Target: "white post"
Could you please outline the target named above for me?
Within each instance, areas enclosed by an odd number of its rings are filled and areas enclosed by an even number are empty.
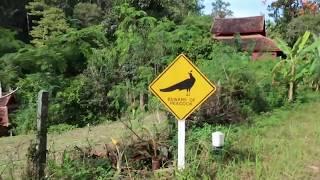
[[[222,132],[218,131],[217,131],[213,133],[212,134],[212,145],[214,149],[218,149],[223,147],[224,145],[224,134]]]
[[[178,120],[178,169],[181,170],[185,168],[185,120]]]

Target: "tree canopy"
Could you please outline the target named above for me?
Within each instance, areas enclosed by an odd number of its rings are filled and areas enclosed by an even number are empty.
[[[211,74],[210,68],[220,68],[217,76],[211,75],[221,80],[226,91],[223,95],[224,101],[232,114],[231,109],[239,109],[244,112],[251,111],[265,111],[282,103],[283,96],[276,96],[279,101],[270,102],[274,95],[268,83],[263,84],[261,88],[256,89],[245,83],[260,82],[250,76],[261,77],[254,72],[247,69],[250,58],[246,52],[239,52],[235,49],[213,41],[209,30],[212,23],[212,16],[224,18],[233,15],[229,9],[230,3],[219,0],[213,2],[213,12],[211,16],[201,14],[201,1],[195,0],[165,0],[161,1],[149,0],[84,0],[80,1],[50,0],[10,1],[6,0],[0,7],[5,11],[0,11],[0,79],[4,90],[20,87],[18,94],[19,108],[12,116],[12,122],[18,124],[17,132],[22,133],[35,129],[34,119],[35,115],[36,94],[41,89],[49,89],[51,101],[49,125],[66,124],[72,126],[82,127],[88,123],[95,124],[106,120],[115,120],[126,113],[156,109],[160,107],[157,102],[148,92],[147,88],[152,79],[162,71],[172,59],[181,53],[185,53],[196,63],[203,66],[207,73]],[[280,15],[280,19],[274,21],[275,25],[271,27],[278,31],[290,42],[295,42],[307,30],[316,34],[318,30],[319,19],[318,14],[300,14],[298,13],[292,17],[286,14]],[[312,73],[312,84],[316,86],[318,81],[317,68],[319,63],[310,60],[306,65],[313,64]],[[286,11],[290,12],[293,7],[281,1],[271,5],[275,8],[285,8],[280,3],[291,7]],[[308,54],[301,59],[308,57],[318,57],[313,54]],[[240,107],[241,103],[247,104],[246,109]],[[11,22],[14,17],[19,17],[15,23]],[[282,89],[277,89],[277,94],[282,94]],[[283,30],[283,23],[289,28]],[[243,72],[238,67],[245,68]],[[316,39],[317,35],[310,35]],[[226,104],[232,104],[231,108]]]
[[[226,2],[222,0],[214,0],[216,1],[212,2],[212,15],[213,17],[224,18],[228,16],[232,16],[233,14],[233,12],[229,9],[228,9],[230,5],[230,3],[228,2]]]

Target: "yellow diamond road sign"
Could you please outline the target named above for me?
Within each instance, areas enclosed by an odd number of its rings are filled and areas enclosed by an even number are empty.
[[[150,84],[149,88],[153,94],[157,96],[162,102],[178,119],[183,120],[185,119],[205,101],[209,97],[216,91],[216,87],[202,74],[199,70],[185,55],[181,54]]]

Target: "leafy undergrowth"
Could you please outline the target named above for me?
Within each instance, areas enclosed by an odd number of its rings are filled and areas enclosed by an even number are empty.
[[[320,113],[320,102],[293,106],[289,108],[284,108],[270,113],[255,117],[252,123],[245,124],[240,126],[223,127],[219,126],[206,125],[202,128],[194,128],[189,131],[187,139],[187,160],[188,164],[185,171],[176,173],[179,179],[197,179],[200,177],[203,179],[320,179],[320,164],[318,158],[320,154],[320,123],[319,119]],[[226,140],[224,148],[221,152],[213,152],[211,145],[211,133],[217,130],[223,131],[226,135]]]
[[[92,149],[77,148],[72,151],[65,150],[60,157],[49,156],[49,173],[50,179],[78,179],[76,178],[89,179],[129,178],[136,179],[142,178],[167,179],[319,179],[320,175],[320,163],[317,158],[320,154],[320,121],[318,120],[320,115],[320,102],[312,102],[314,103],[297,104],[279,109],[272,112],[257,116],[247,123],[239,125],[222,126],[206,125],[202,127],[190,127],[187,132],[186,169],[181,172],[175,170],[176,148],[176,138],[171,139],[171,143],[158,141],[159,134],[150,133],[149,130],[140,129],[144,132],[143,140],[136,138],[132,142],[127,139],[120,142],[113,141],[110,147],[105,146],[104,151]],[[211,144],[211,133],[217,130],[221,131],[226,134],[225,145],[222,151],[213,151]],[[162,169],[153,172],[151,160],[154,160],[155,154],[160,157],[159,165]],[[166,134],[164,130],[158,131],[161,134]],[[163,156],[168,151],[169,155]],[[164,139],[170,140],[166,136]]]

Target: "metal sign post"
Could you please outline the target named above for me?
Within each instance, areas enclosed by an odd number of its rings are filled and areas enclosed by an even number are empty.
[[[181,170],[185,168],[185,120],[178,120],[178,163],[177,165],[179,170]]]
[[[150,84],[149,88],[151,92],[161,100],[161,101],[168,109],[178,120],[178,161],[177,166],[179,170],[185,169],[185,128],[186,118],[197,109],[198,109],[200,105],[216,91],[216,88],[184,54],[181,54]]]

